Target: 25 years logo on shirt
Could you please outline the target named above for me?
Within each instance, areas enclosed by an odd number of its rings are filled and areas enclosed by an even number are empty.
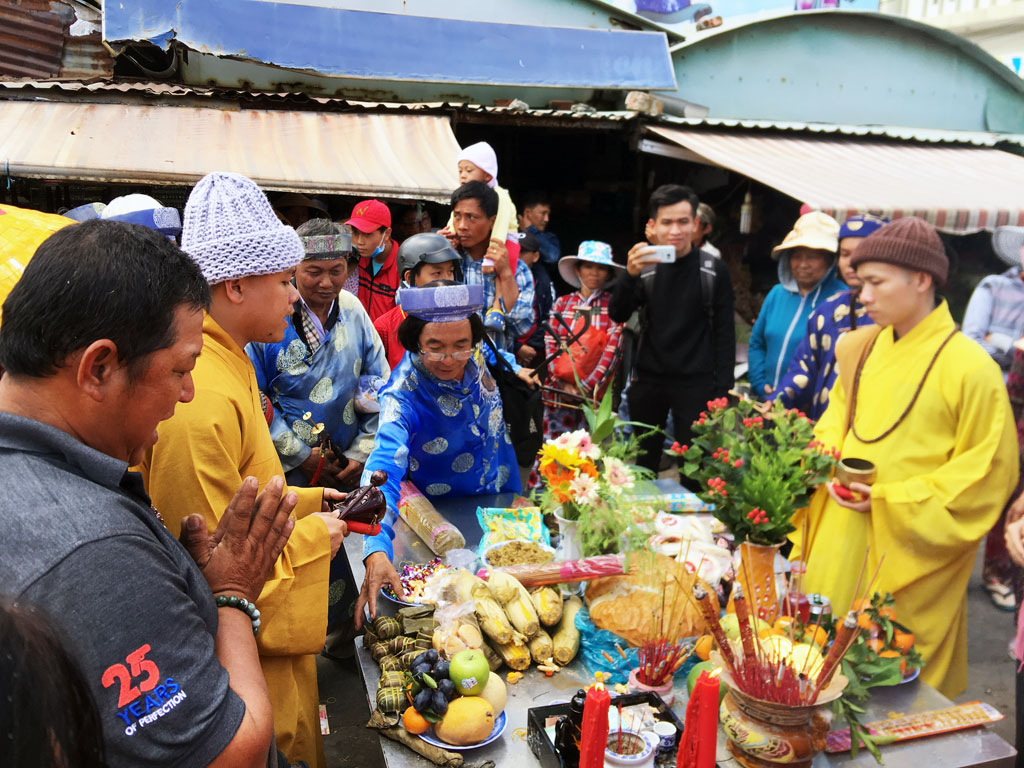
[[[145,656],[152,650],[150,644],[144,644],[126,656],[124,663],[112,664],[104,672],[100,681],[105,689],[118,685],[118,699],[116,715],[126,723],[125,734],[131,737],[139,728],[143,728],[161,718],[186,698],[186,694],[172,678],[168,677],[161,684],[159,668],[156,663]]]

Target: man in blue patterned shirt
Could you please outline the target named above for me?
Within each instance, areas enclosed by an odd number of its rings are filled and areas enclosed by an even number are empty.
[[[516,340],[527,336],[535,324],[534,305],[535,285],[529,266],[519,259],[511,260],[505,243],[490,237],[497,213],[498,199],[497,193],[482,182],[471,181],[457,188],[450,199],[453,209],[453,230],[443,232],[463,258],[463,269],[466,285],[483,285],[484,295],[485,324],[497,346],[508,351],[514,350]]]

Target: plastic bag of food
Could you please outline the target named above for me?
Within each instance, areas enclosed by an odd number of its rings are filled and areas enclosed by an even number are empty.
[[[437,623],[433,633],[433,648],[446,659],[450,659],[458,652],[469,649],[482,651],[484,640],[475,613],[475,605],[473,601],[440,604],[433,615]]]
[[[441,515],[427,498],[409,481],[403,481],[400,486],[401,494],[399,505],[399,515],[436,555],[441,556],[449,550],[465,547],[465,538],[458,528]]]
[[[543,522],[540,508],[535,506],[514,508],[477,508],[478,521],[483,532],[478,551],[481,555],[489,547],[501,541],[522,540],[538,542],[550,546],[550,534]]]

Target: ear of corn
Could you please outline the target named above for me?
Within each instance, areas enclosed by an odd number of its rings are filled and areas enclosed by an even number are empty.
[[[560,590],[547,586],[534,590],[531,594],[532,601],[542,625],[550,627],[556,625],[561,618],[563,607],[563,601]]]
[[[506,573],[499,570],[494,570],[494,572],[488,574],[486,585],[493,596],[502,604],[507,604],[517,597],[518,592],[517,587],[518,581],[513,577]]]
[[[504,644],[492,642],[491,646],[509,668],[513,670],[524,670],[528,668],[531,662],[530,654],[526,646],[517,638],[508,643]]]
[[[542,664],[551,661],[553,657],[553,649],[552,638],[544,629],[540,629],[534,637],[529,640],[527,644],[532,658],[535,663]]]
[[[458,589],[460,601],[473,601],[479,624],[482,632],[497,643],[507,643],[511,641],[513,629],[508,617],[502,607],[494,598],[483,581],[470,573],[463,571],[460,575]]]
[[[582,602],[579,597],[573,596],[564,603],[562,617],[552,637],[553,654],[555,661],[564,666],[571,662],[578,651],[580,640],[579,632],[575,626],[575,618],[582,606]]]
[[[528,638],[532,637],[540,630],[540,621],[530,595],[517,579],[506,573],[496,572],[490,575],[487,585],[493,595],[503,606],[513,627]]]

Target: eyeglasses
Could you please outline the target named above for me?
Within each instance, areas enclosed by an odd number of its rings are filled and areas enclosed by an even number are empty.
[[[474,349],[453,352],[451,353],[446,352],[426,351],[420,348],[420,356],[425,360],[431,362],[441,362],[449,357],[456,361],[465,361],[470,359],[474,353]]]

